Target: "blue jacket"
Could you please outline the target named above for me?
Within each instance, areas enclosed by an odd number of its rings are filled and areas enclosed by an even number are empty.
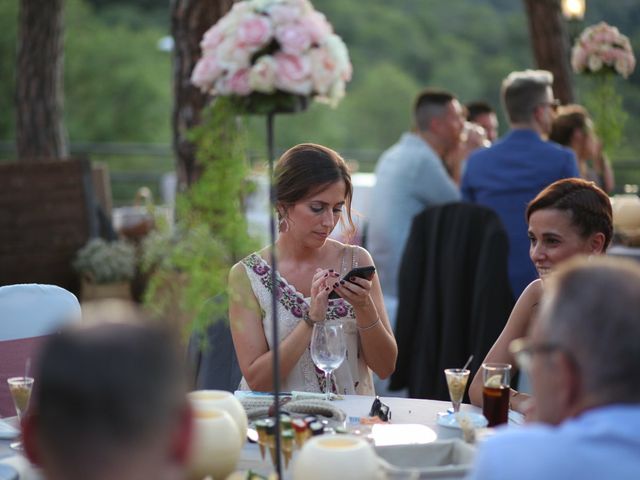
[[[507,232],[509,239],[509,276],[513,294],[517,299],[526,286],[538,276],[529,256],[529,244],[525,214],[527,204],[543,189],[553,182],[562,178],[579,177],[577,162],[573,151],[555,143],[542,140],[534,130],[526,129],[514,129],[488,149],[477,150],[469,157],[462,181],[462,192],[464,200],[490,207],[497,212]]]

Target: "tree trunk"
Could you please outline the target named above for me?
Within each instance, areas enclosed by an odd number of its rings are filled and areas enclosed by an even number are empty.
[[[562,14],[559,0],[524,0],[527,15],[532,46],[535,59],[538,67],[552,72],[554,76],[554,94],[564,104],[573,102],[574,98],[572,78],[569,57],[569,39],[566,25]]]
[[[16,78],[16,144],[18,159],[22,161],[39,161],[47,159],[60,159],[68,155],[63,123],[63,0],[21,0],[20,4]]]
[[[187,135],[189,129],[200,122],[201,112],[209,98],[191,84],[190,79],[192,71],[201,54],[199,43],[205,31],[210,27],[231,8],[234,0],[172,0],[171,4],[172,26],[172,33],[174,41],[174,58],[173,71],[174,93],[173,128],[173,145],[177,160],[178,190],[183,191],[197,179],[199,174],[199,169],[196,163],[194,145],[188,140]]]

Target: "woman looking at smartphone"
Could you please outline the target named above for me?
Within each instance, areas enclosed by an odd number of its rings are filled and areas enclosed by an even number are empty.
[[[554,182],[538,194],[529,204],[526,211],[530,244],[530,257],[536,268],[540,278],[533,281],[523,292],[517,301],[503,330],[485,358],[484,363],[509,363],[515,366],[515,362],[509,350],[510,343],[515,339],[525,337],[536,317],[537,310],[543,291],[545,278],[560,263],[578,254],[589,255],[604,254],[611,240],[613,232],[611,203],[608,196],[592,182],[576,178],[570,178]],[[511,409],[527,414],[529,395],[512,389],[510,399]],[[482,406],[482,373],[478,372],[471,383],[469,395],[472,404]]]
[[[354,267],[373,265],[373,261],[366,249],[343,244],[328,237],[344,214],[351,230],[353,226],[351,215],[352,185],[346,162],[330,148],[312,144],[300,144],[285,152],[275,166],[276,205],[279,223],[279,236],[276,243],[250,255],[232,267],[229,277],[230,305],[229,309],[231,332],[243,377],[239,388],[270,392],[273,388],[272,343],[272,295],[270,259],[273,247],[278,261],[278,292],[277,314],[279,329],[278,347],[283,391],[297,390],[319,392],[324,391],[324,374],[313,364],[309,349],[313,324],[327,320],[341,320],[347,347],[346,359],[333,374],[335,384],[330,387],[336,393],[374,395],[371,370],[384,379],[394,371],[397,354],[397,346],[385,311],[381,289],[377,274],[369,280],[354,277],[341,282],[341,277]],[[342,298],[328,299],[331,291],[336,292]]]

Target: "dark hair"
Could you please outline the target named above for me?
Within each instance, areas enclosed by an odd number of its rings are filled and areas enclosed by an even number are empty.
[[[495,113],[494,109],[485,101],[476,101],[466,104],[465,106],[467,114],[466,117],[468,121],[474,122],[478,116],[482,115],[487,114]]]
[[[545,209],[555,209],[570,212],[573,225],[579,228],[581,236],[585,238],[597,232],[603,233],[605,237],[604,250],[608,247],[613,234],[612,209],[608,195],[592,182],[577,178],[569,178],[556,181],[540,192],[528,205],[526,211],[526,217],[527,223],[534,212]]]
[[[416,97],[414,104],[414,123],[418,131],[425,131],[429,129],[429,124],[433,118],[440,116],[449,102],[453,101],[456,97],[448,91],[430,88],[421,91]]]
[[[345,161],[337,152],[325,146],[309,143],[303,143],[295,146],[286,151],[276,163],[274,171],[276,195],[276,204],[288,207],[326,188],[335,182],[344,181],[346,189],[345,200],[349,234],[355,230],[351,212],[353,190],[350,173]],[[277,212],[280,217],[282,212]]]
[[[573,135],[576,130],[580,130],[586,132],[589,127],[589,122],[590,118],[588,113],[585,108],[579,105],[574,104],[565,106],[560,106],[552,124],[552,128],[549,135],[549,139],[562,145],[569,146]]]
[[[156,323],[141,323],[127,313],[126,323],[103,323],[73,327],[53,336],[44,346],[41,354],[34,395],[38,436],[44,447],[58,463],[79,474],[87,468],[100,468],[122,460],[139,446],[164,433],[175,424],[178,412],[185,405],[186,379],[182,359],[173,333]]]

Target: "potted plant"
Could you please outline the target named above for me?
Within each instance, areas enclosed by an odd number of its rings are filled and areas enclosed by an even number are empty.
[[[130,283],[135,274],[136,260],[135,248],[127,242],[121,240],[108,242],[100,238],[93,238],[83,248],[78,251],[73,263],[73,267],[79,274],[81,278],[81,300],[85,301],[109,298],[131,299],[131,287]]]

